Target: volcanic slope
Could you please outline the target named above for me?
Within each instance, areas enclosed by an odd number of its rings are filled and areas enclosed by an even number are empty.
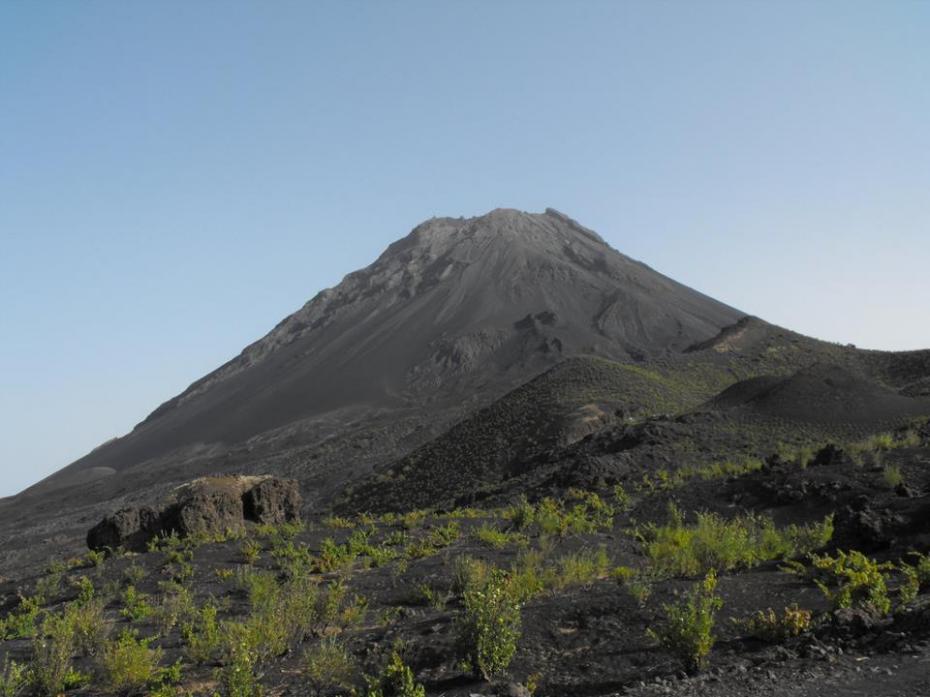
[[[340,423],[356,422],[378,412],[411,410],[438,415],[445,408],[461,409],[490,400],[570,355],[586,353],[624,361],[672,353],[711,336],[740,317],[741,313],[682,285],[613,250],[599,236],[553,209],[538,215],[502,208],[473,219],[434,218],[416,227],[407,237],[391,245],[371,266],[348,275],[337,287],[324,291],[236,357],[154,411],[127,436],[109,442],[36,486],[33,494],[124,471],[156,457],[163,471],[206,449],[216,451],[215,463],[221,463],[223,448],[295,423],[324,419]]]
[[[814,340],[753,318],[744,318],[715,337],[681,353],[630,365],[582,355],[566,361],[511,392],[347,491],[337,508],[343,512],[399,510],[422,507],[462,505],[489,498],[528,493],[545,486],[548,494],[570,486],[595,486],[679,468],[698,468],[729,460],[735,462],[779,449],[812,447],[829,441],[846,442],[900,426],[915,417],[930,415],[930,399],[909,396],[908,389],[921,362],[917,353],[880,353]]]

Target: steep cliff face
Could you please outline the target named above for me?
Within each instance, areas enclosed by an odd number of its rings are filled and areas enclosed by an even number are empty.
[[[682,285],[613,250],[597,235],[554,209],[536,215],[502,208],[473,219],[430,219],[393,244],[371,266],[348,275],[337,287],[326,289],[235,358],[157,409],[128,436],[109,443],[39,485],[53,488],[101,472],[117,472],[142,461],[194,445],[239,442],[288,424],[333,413],[359,414],[374,410],[434,408],[459,403],[476,395],[493,396],[529,378],[569,355],[594,354],[622,361],[677,352],[709,338],[741,317],[741,313]]]

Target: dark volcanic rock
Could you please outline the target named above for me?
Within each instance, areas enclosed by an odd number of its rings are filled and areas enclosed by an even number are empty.
[[[293,480],[266,479],[247,491],[243,496],[244,518],[261,524],[278,524],[299,519],[301,499],[297,482]]]
[[[906,526],[908,521],[902,516],[887,509],[874,510],[862,497],[837,513],[835,525],[835,539],[853,548],[865,550],[870,550],[886,548],[892,545],[902,529]]]
[[[107,516],[90,530],[87,535],[87,544],[89,548],[95,550],[114,549],[121,547],[129,550],[138,551],[145,549],[146,544],[151,537],[158,535],[161,531],[160,513],[148,507],[127,507]]]
[[[846,463],[849,459],[844,450],[832,443],[826,445],[817,452],[811,462],[811,466],[829,466],[842,464]]]
[[[184,537],[192,535],[225,532],[234,532],[242,529],[244,525],[244,516],[243,495],[238,488],[224,482],[222,485],[199,483],[181,496],[177,502],[168,506],[162,513],[162,521],[164,529]]]
[[[90,549],[99,550],[122,548],[134,551],[144,551],[149,541],[162,534],[176,534],[182,537],[205,534],[221,534],[242,531],[247,521],[275,524],[299,520],[300,496],[296,481],[262,477],[227,476],[202,478],[178,488],[171,499],[158,510],[147,507],[124,508],[106,517],[87,533],[87,544]]]

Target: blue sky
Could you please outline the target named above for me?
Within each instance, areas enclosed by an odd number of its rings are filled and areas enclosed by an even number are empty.
[[[89,2],[8,0],[0,5],[0,425],[0,495],[12,494],[137,423],[154,407],[233,355],[321,289],[371,261],[392,241],[432,215],[475,215],[500,206],[536,211],[554,206],[600,232],[614,247],[689,285],[758,316],[814,336],[878,349],[930,348],[930,47],[930,3],[888,2],[367,2]]]

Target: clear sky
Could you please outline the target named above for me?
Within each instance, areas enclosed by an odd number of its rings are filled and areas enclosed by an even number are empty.
[[[884,350],[930,346],[930,2],[632,2],[381,2],[99,2],[5,0],[0,5],[0,495],[11,494],[130,428],[160,403],[233,355],[321,289],[372,261],[389,243],[432,215],[475,215],[500,206],[536,211],[554,206],[602,234],[614,247],[691,286],[770,321],[819,337]]]

